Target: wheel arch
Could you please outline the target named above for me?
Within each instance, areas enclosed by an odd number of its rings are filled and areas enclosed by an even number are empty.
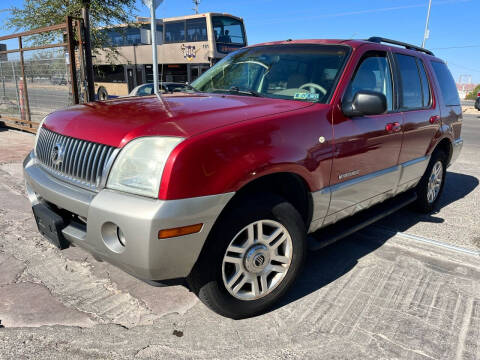
[[[243,184],[235,193],[223,210],[217,220],[221,219],[223,213],[227,212],[230,208],[234,206],[240,201],[246,197],[260,195],[263,193],[275,194],[284,198],[294,206],[300,214],[304,222],[307,230],[312,219],[313,211],[313,199],[307,182],[304,178],[297,174],[292,172],[276,172],[263,175]]]
[[[447,164],[450,164],[453,152],[453,145],[451,139],[447,137],[444,137],[437,143],[432,152],[433,154],[433,151],[440,150],[444,151],[447,155]]]

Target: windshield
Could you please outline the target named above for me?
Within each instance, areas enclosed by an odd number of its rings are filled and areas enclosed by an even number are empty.
[[[292,44],[290,45],[278,45],[262,46],[243,49],[229,55],[196,80],[192,85],[198,91],[217,93],[228,93],[303,101],[326,103],[329,99],[335,87],[338,77],[349,52],[349,47],[334,45],[314,45]]]
[[[213,16],[212,21],[215,37],[216,43],[227,44],[232,44],[245,45],[245,38],[244,34],[243,23],[239,20],[232,18],[224,16]]]

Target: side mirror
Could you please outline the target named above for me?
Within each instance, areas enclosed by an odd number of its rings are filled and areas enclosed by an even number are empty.
[[[356,93],[352,102],[348,102],[342,103],[342,111],[346,117],[353,117],[369,115],[377,115],[385,113],[387,110],[387,100],[385,95],[381,93],[367,90],[361,90]]]

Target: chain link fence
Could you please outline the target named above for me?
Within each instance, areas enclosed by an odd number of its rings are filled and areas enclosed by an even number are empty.
[[[67,107],[74,104],[83,102],[86,97],[84,67],[83,38],[82,34],[83,24],[80,19],[68,17],[64,23],[21,33],[8,35],[0,37],[0,41],[18,41],[18,48],[6,50],[3,46],[0,52],[0,121],[9,126],[35,132],[40,121],[48,114],[55,110]],[[36,45],[38,39],[45,40],[40,45]]]
[[[34,122],[39,122],[49,113],[57,109],[66,107],[72,103],[69,68],[64,51],[46,52],[44,51],[26,55],[24,62],[24,71],[28,93],[28,98],[30,113],[30,119]],[[20,61],[17,56],[10,55],[8,61],[0,61],[0,115],[17,118],[23,120],[27,120],[26,107],[24,102],[25,90]]]

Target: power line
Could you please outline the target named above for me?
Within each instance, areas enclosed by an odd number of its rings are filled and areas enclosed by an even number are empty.
[[[443,47],[431,48],[431,50],[443,50],[452,49],[469,48],[475,48],[480,47],[480,45],[465,45],[463,46],[459,46]]]
[[[449,61],[447,61],[447,62],[449,66],[452,65],[457,67],[462,68],[469,71],[480,73],[480,71],[479,69],[475,69],[467,67],[463,65],[459,64]]]

